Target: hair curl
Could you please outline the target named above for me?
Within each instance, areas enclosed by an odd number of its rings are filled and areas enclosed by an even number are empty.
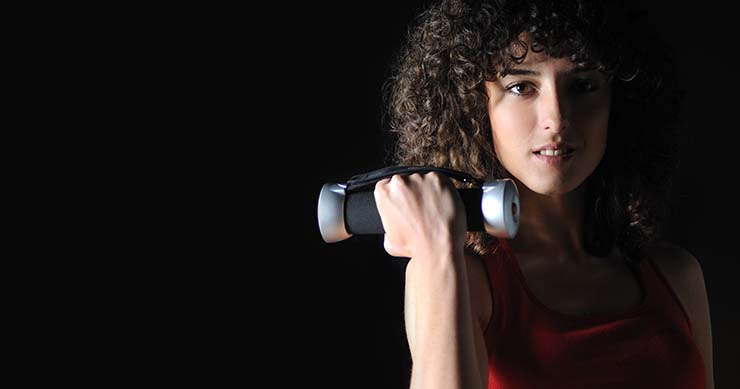
[[[682,92],[675,88],[673,64],[665,46],[651,29],[643,11],[626,7],[622,1],[508,1],[504,0],[482,1],[445,0],[434,4],[419,16],[409,34],[384,92],[389,104],[388,121],[395,147],[391,155],[395,164],[438,166],[467,172],[481,178],[492,179],[504,177],[506,173],[494,154],[484,81],[493,79],[524,59],[521,54],[530,50],[558,58],[566,57],[577,63],[595,64],[610,76],[612,87],[611,109],[606,153],[602,161],[586,182],[586,213],[584,239],[588,252],[603,257],[616,244],[634,261],[640,247],[658,236],[659,221],[667,214],[670,183],[677,164],[677,134],[675,128]],[[468,248],[481,255],[494,249],[496,240],[484,233],[468,233]],[[526,32],[531,38],[531,48],[520,38]]]

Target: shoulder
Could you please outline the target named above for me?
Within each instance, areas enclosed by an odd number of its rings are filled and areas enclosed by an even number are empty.
[[[714,388],[713,372],[711,316],[703,271],[698,259],[683,248],[672,243],[663,241],[646,246],[642,251],[642,260],[650,260],[667,281],[682,305],[690,323],[692,335],[705,363],[706,375],[706,388]]]
[[[658,241],[648,245],[641,250],[641,256],[643,260],[650,260],[668,283],[689,316],[693,324],[700,316],[699,312],[704,312],[707,303],[705,283],[703,271],[699,260],[687,250],[671,242],[665,241]]]
[[[482,328],[486,328],[491,317],[493,308],[491,287],[484,259],[480,256],[476,254],[466,252],[465,256],[471,304],[471,310],[473,315],[477,320]]]
[[[704,277],[701,265],[697,258],[688,251],[672,242],[662,240],[648,244],[642,249],[640,254],[643,260],[650,260],[673,287],[677,288],[676,292],[690,287],[699,285],[704,286]]]

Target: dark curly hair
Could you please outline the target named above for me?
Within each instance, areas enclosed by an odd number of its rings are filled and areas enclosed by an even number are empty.
[[[643,10],[626,6],[625,1],[509,1],[503,0],[481,1],[446,0],[432,4],[415,22],[395,64],[393,75],[383,88],[388,107],[388,124],[394,147],[391,156],[394,164],[435,166],[464,171],[483,179],[503,178],[507,175],[494,153],[484,81],[496,79],[514,65],[523,61],[527,51],[542,52],[554,58],[568,58],[576,63],[596,65],[610,77],[612,94],[607,147],[603,160],[586,182],[586,213],[584,239],[588,252],[604,257],[615,244],[633,261],[642,245],[659,236],[658,223],[667,214],[670,185],[677,163],[677,134],[675,129],[682,93],[675,85],[673,63],[666,46],[651,28]],[[490,252],[496,245],[496,239],[483,233],[468,233],[468,248],[479,254]],[[531,48],[522,38],[523,34],[530,36]]]

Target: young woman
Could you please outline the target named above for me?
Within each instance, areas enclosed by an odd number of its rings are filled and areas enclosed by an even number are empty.
[[[674,125],[680,96],[671,78],[671,62],[641,12],[629,10],[622,2],[572,1],[450,1],[437,2],[421,15],[404,48],[389,89],[391,126],[396,136],[395,162],[401,165],[439,166],[467,172],[484,179],[511,177],[519,189],[521,213],[519,232],[513,239],[497,239],[482,233],[466,233],[465,213],[453,181],[437,173],[397,175],[376,183],[374,196],[385,230],[385,251],[394,256],[410,258],[406,272],[405,319],[412,360],[411,384],[412,388],[713,388],[711,325],[704,280],[699,262],[689,252],[660,238],[658,226],[665,209],[676,148]]]

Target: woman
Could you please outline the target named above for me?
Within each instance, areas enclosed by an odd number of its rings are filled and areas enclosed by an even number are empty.
[[[522,211],[518,234],[512,239],[496,239],[482,233],[468,233],[462,203],[451,180],[436,173],[397,176],[377,182],[374,197],[386,232],[384,247],[393,256],[410,258],[406,272],[405,320],[412,361],[411,386],[415,388],[713,388],[711,326],[704,280],[698,260],[680,247],[660,239],[658,225],[665,210],[671,173],[676,164],[674,130],[680,94],[672,85],[670,61],[641,13],[626,8],[623,2],[535,1],[458,2],[442,1],[423,13],[409,36],[390,86],[391,123],[396,139],[395,162],[402,165],[429,165],[461,170],[486,179],[511,177],[518,186]]]

